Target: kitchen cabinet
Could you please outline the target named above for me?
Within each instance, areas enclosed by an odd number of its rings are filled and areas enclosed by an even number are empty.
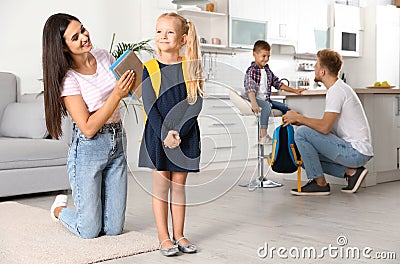
[[[230,0],[229,3],[229,15],[233,17],[247,19],[266,21],[268,20],[265,12],[266,10],[266,1],[264,0],[249,0],[245,1],[239,0]]]
[[[285,0],[281,1],[267,0],[265,3],[265,14],[269,25],[268,30],[268,41],[272,44],[283,44],[292,45],[296,46],[296,42],[298,37],[298,30],[297,26],[298,18],[298,6],[300,5],[299,1],[295,0]]]
[[[219,48],[228,47],[228,0],[215,0],[215,8],[216,8],[214,12],[203,11],[187,10],[178,9],[177,12],[186,18],[194,22],[197,30],[198,36],[205,39],[207,42],[200,45],[206,48],[210,48],[214,47]],[[212,38],[219,38],[221,41],[221,43],[216,45],[212,43]]]
[[[374,158],[366,165],[369,171],[369,175],[366,179],[366,186],[373,185],[379,183],[400,180],[399,159],[400,138],[399,140],[400,130],[399,101],[399,94],[396,90],[397,93],[358,94],[366,112],[371,129],[372,138],[374,150]]]
[[[353,6],[341,4],[333,4],[330,11],[332,12],[330,18],[331,19],[330,23],[332,27],[344,28],[346,29],[361,30],[363,29],[363,25],[361,17],[361,8],[357,6]]]
[[[300,1],[297,8],[298,15],[297,22],[298,35],[297,38],[297,46],[296,53],[310,53],[315,54],[319,49],[328,48],[328,5],[327,1],[319,0]]]
[[[203,100],[203,108],[198,119],[201,133],[201,158],[200,162],[202,170],[213,169],[223,169],[229,167],[244,167],[249,160],[255,160],[257,156],[257,123],[254,116],[241,116],[230,100],[227,98],[219,98],[211,96]]]
[[[203,107],[198,119],[201,133],[201,146],[202,150],[200,163],[202,170],[219,169],[224,169],[228,167],[239,167],[244,168],[247,166],[252,166],[256,167],[258,150],[258,126],[256,117],[253,115],[245,116],[241,115],[239,111],[229,99],[227,88],[223,86],[219,87],[215,84],[212,85],[208,82],[205,83],[208,96],[204,98]],[[272,137],[275,128],[281,124],[281,117],[269,118],[268,134]],[[267,144],[264,148],[265,153],[270,153],[272,146]]]
[[[348,72],[347,81],[350,85],[360,87],[371,86],[377,81],[381,82],[386,80],[392,85],[400,86],[399,72],[400,56],[399,49],[400,37],[400,9],[392,5],[372,5],[362,8],[365,16],[362,47],[362,58],[346,60],[343,66],[343,72]]]
[[[286,102],[289,108],[294,110],[300,113],[305,116],[313,118],[322,118],[323,116],[325,105],[325,95],[326,91],[321,90],[321,94],[301,96],[286,96]],[[318,91],[307,90],[306,92],[316,92]]]
[[[330,48],[331,48],[337,51],[344,57],[358,57],[362,56],[362,46],[361,44],[363,40],[363,25],[361,16],[362,10],[359,6],[352,6],[341,4],[334,4],[330,6],[331,10],[330,15],[330,24],[329,22],[330,30]]]
[[[360,99],[365,109],[371,129],[372,139],[374,147],[374,157],[372,161],[375,171],[387,174],[390,172],[395,172],[400,176],[399,166],[400,128],[399,103],[399,95],[391,94],[376,94],[372,95],[368,94],[359,94]],[[378,183],[384,180],[377,177],[376,182]]]
[[[280,1],[268,0],[250,0],[246,1],[238,0],[229,0],[229,13],[232,17],[255,20],[268,22],[268,29],[267,40],[272,44],[284,44],[295,45],[297,38],[297,9],[298,1],[294,0],[284,0]]]

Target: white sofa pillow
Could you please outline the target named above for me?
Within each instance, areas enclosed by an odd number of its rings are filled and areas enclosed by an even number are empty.
[[[34,102],[30,103],[11,103],[7,105],[4,111],[0,126],[0,132],[2,136],[18,138],[18,137],[27,138],[43,138],[47,136],[47,131],[46,127],[44,109],[43,102]]]

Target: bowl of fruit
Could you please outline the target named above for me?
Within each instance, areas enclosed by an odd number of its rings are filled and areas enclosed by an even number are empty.
[[[376,81],[378,82],[375,82],[373,86],[367,86],[367,88],[393,88],[396,86],[392,86],[386,81],[380,82]]]

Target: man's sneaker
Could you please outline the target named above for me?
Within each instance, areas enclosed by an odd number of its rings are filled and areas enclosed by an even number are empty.
[[[341,189],[342,192],[349,193],[355,193],[359,189],[361,184],[365,178],[368,172],[368,170],[364,167],[358,167],[354,175],[350,176],[345,174],[345,177],[348,183],[348,186]]]
[[[268,135],[264,137],[262,137],[260,138],[259,143],[260,144],[267,145],[271,145],[272,143],[272,138]]]
[[[330,187],[329,182],[326,186],[322,186],[318,185],[314,178],[302,187],[301,188],[301,192],[298,192],[297,188],[291,190],[290,193],[294,195],[303,196],[318,196],[329,195],[330,193]]]

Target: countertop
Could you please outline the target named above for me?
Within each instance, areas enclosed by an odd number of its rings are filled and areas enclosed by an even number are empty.
[[[400,89],[396,87],[394,88],[354,88],[355,92],[358,94],[400,94]],[[311,89],[303,91],[302,95],[311,96],[321,95],[325,95],[327,90],[323,89]],[[285,91],[279,91],[279,92],[272,93],[272,95],[295,96],[299,96],[297,94]]]
[[[354,89],[357,94],[400,94],[400,89],[397,87],[393,88],[356,88]],[[317,96],[326,95],[327,90],[325,89],[310,89],[303,91],[302,95],[305,96]],[[284,97],[289,97],[298,96],[297,94],[285,91],[278,91],[276,92],[272,92],[271,94],[274,98],[275,99],[282,99],[278,97],[286,98]],[[229,99],[229,95],[224,91],[219,93],[211,92],[207,92],[207,94],[206,98],[223,99]]]

